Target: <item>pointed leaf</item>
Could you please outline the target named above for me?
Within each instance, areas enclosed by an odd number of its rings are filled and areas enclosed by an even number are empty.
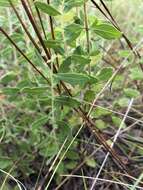
[[[126,88],[125,90],[124,88],[124,92],[126,96],[132,98],[136,98],[140,96],[140,92],[138,90],[130,88]]]
[[[32,95],[43,94],[41,93],[47,92],[45,91],[49,88],[45,87],[32,87],[34,88],[27,87],[23,87],[25,88],[21,89],[21,92],[24,93]]]
[[[119,38],[121,37],[122,33],[113,26],[113,25],[105,23],[101,23],[101,24],[94,25],[92,26],[95,33],[104,38],[109,40]]]
[[[97,77],[99,80],[99,81],[103,80],[101,81],[109,80],[113,73],[113,69],[110,67],[105,67],[107,68],[103,68],[97,75]]]
[[[65,27],[65,34],[67,41],[67,42],[69,45],[73,43],[73,41],[77,39],[81,33],[81,32],[83,29],[81,25],[73,23],[74,24],[71,24]]]
[[[53,7],[52,6],[42,2],[36,1],[35,4],[37,8],[38,8],[43,12],[49,15],[50,16],[56,16],[62,14]]]
[[[1,77],[0,80],[3,84],[7,84],[12,81],[16,79],[17,75],[13,72],[10,72],[6,74]]]
[[[33,122],[31,126],[32,130],[39,129],[41,127],[46,124],[49,119],[48,116],[41,116],[41,117],[37,119],[37,120]]]
[[[46,40],[45,43],[46,47],[51,48],[54,50],[55,50],[56,53],[60,53],[58,54],[64,55],[64,50],[61,45],[63,44],[63,42],[58,40]]]
[[[57,40],[46,40],[45,43],[46,46],[50,48],[54,48],[53,49],[61,46],[62,42]]]
[[[11,87],[4,87],[6,88],[2,88],[4,89],[2,90],[4,94],[9,95],[17,95],[19,93],[20,89],[19,88]]]
[[[82,6],[84,4],[85,0],[77,0],[75,1],[71,0],[67,0],[69,1],[65,1],[65,5],[64,9],[66,12],[72,9],[72,8]]]
[[[55,78],[60,81],[60,80],[68,83],[74,86],[75,85],[79,85],[83,86],[87,83],[89,82],[90,83],[97,82],[97,79],[93,77],[88,76],[90,75],[75,73],[57,73],[59,74],[55,75]]]

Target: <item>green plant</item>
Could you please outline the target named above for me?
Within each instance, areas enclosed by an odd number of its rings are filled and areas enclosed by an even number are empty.
[[[14,164],[14,168],[11,172],[13,176],[20,178],[25,179],[34,174],[40,174],[38,180],[34,185],[36,184],[35,188],[39,185],[39,181],[42,181],[40,186],[48,188],[52,184],[47,182],[47,177],[51,183],[50,174],[56,173],[55,181],[55,186],[61,182],[60,174],[69,171],[77,167],[85,151],[78,151],[79,139],[73,137],[85,126],[89,132],[95,136],[97,141],[112,157],[122,168],[123,172],[130,174],[124,163],[113,148],[111,149],[103,134],[102,129],[107,128],[104,119],[106,115],[110,116],[113,124],[117,127],[121,120],[119,117],[111,116],[111,112],[97,107],[94,112],[92,112],[94,105],[88,106],[97,102],[103,89],[112,83],[115,89],[120,90],[119,83],[123,83],[124,77],[118,74],[120,70],[124,70],[131,62],[130,52],[120,51],[120,59],[124,58],[128,61],[116,69],[116,63],[103,64],[102,60],[104,53],[100,48],[102,43],[111,43],[107,41],[124,39],[129,48],[134,56],[141,58],[139,52],[134,49],[132,44],[126,35],[122,32],[120,28],[103,1],[101,1],[102,5],[107,12],[106,14],[94,0],[88,1],[80,0],[76,1],[66,0],[47,1],[11,0],[4,1],[0,0],[2,14],[5,15],[5,9],[10,11],[9,20],[2,17],[0,27],[2,47],[1,56],[2,63],[1,68],[6,71],[2,74],[1,78],[2,88],[1,93],[2,105],[1,134],[2,135],[0,168],[8,171]],[[129,98],[135,98],[140,96],[140,90],[136,82],[142,79],[142,64],[140,59],[136,65],[131,67],[129,72],[130,81],[135,82],[134,88],[130,87],[120,87],[123,89],[122,100],[115,102],[116,106],[124,106],[123,100],[128,103]],[[89,15],[87,10],[91,3],[102,13],[106,20],[101,19],[95,16],[93,9]],[[96,161],[88,158],[85,163],[90,167],[96,167]],[[58,168],[52,162],[58,163],[60,159],[60,164]],[[41,173],[39,173],[41,166],[43,162]],[[113,82],[116,81],[115,88]],[[12,65],[11,60],[15,61]],[[82,128],[79,127],[83,123]]]

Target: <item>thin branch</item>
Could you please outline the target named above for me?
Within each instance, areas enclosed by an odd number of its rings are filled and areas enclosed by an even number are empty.
[[[55,34],[54,29],[52,16],[49,16],[49,19],[51,32],[52,39],[55,40],[56,38],[55,39]],[[59,60],[57,56],[56,58],[57,69],[58,67],[59,69]],[[50,4],[50,0],[47,0],[47,3]],[[55,54],[57,55],[57,53]]]
[[[134,99],[131,99],[128,106],[126,113],[122,121],[116,134],[111,145],[111,147],[112,149],[118,137],[123,126],[129,112],[133,103]],[[109,154],[110,156],[109,151],[106,155],[104,160],[97,174],[95,179],[94,180],[90,189],[91,190],[93,190],[97,180],[99,177],[103,169],[103,167],[104,167],[109,156]]]
[[[111,183],[117,184],[122,186],[129,187],[133,187],[133,185],[124,183],[122,182],[115,181],[106,179],[98,178],[96,179],[99,181]],[[96,178],[87,176],[73,175],[60,175],[64,177],[69,177],[82,178],[85,177],[83,178],[93,180]],[[136,186],[136,188],[140,189],[138,190],[143,190],[143,187],[139,186]]]
[[[35,7],[35,3],[34,5],[38,16],[41,26],[42,29],[45,37],[46,40],[47,38],[46,33],[43,22],[41,16],[40,12],[36,6]],[[33,0],[33,4],[35,1],[36,0]]]
[[[87,6],[85,1],[84,3],[84,19],[85,25],[86,37],[87,45],[87,49],[88,55],[90,52],[90,45],[89,32],[88,21],[87,10]],[[88,66],[89,71],[89,75],[91,72],[91,67],[89,62],[89,68]]]
[[[22,20],[18,12],[13,4],[11,0],[9,0],[11,6],[16,15],[24,30],[31,41],[37,50],[40,54],[41,56],[41,51],[39,47],[31,35],[27,28],[25,24]]]
[[[115,28],[119,30],[122,34],[122,35],[129,47],[131,49],[135,56],[138,56],[138,58],[141,58],[139,53],[136,51],[134,49],[132,44],[128,38],[121,30],[119,26],[113,17],[108,8],[102,0],[100,0],[101,3],[106,11],[107,11],[108,15],[106,15],[106,14],[100,7],[96,2],[95,0],[91,0],[91,1],[96,7],[107,19],[107,20],[111,22]],[[141,67],[143,71],[143,67],[141,65]]]
[[[21,2],[26,13],[30,21],[37,36],[38,37],[41,44],[44,50],[46,55],[49,60],[51,59],[51,57],[46,47],[41,35],[35,22],[26,4],[24,0],[21,0]],[[49,66],[50,68],[50,65]]]

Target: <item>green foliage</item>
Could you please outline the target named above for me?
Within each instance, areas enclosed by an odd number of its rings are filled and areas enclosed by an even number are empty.
[[[85,167],[88,167],[89,171],[96,168],[98,164],[98,158],[94,157],[90,158],[88,156],[89,152],[93,152],[95,144],[99,146],[98,142],[91,144],[89,148],[84,151],[85,143],[88,145],[89,134],[85,132],[87,126],[87,115],[92,104],[93,108],[89,116],[93,121],[97,130],[103,132],[117,130],[122,121],[122,114],[128,105],[131,98],[135,98],[136,102],[141,101],[143,76],[141,67],[142,59],[136,62],[133,56],[133,52],[128,49],[123,40],[123,33],[116,28],[113,23],[105,20],[93,9],[90,1],[80,0],[67,0],[63,1],[59,0],[51,0],[49,5],[46,1],[29,1],[30,4],[26,3],[28,10],[32,10],[33,17],[28,17],[20,1],[14,0],[11,1],[18,12],[29,33],[27,35],[14,12],[8,0],[0,0],[0,33],[0,71],[0,98],[1,116],[0,123],[1,127],[0,134],[0,168],[8,172],[12,169],[11,174],[25,182],[31,175],[35,175],[38,180],[39,171],[43,170],[40,177],[49,172],[49,178],[54,171],[54,189],[62,180],[61,174],[70,172],[79,165],[81,161],[85,161]],[[85,127],[70,146],[70,144],[83,122]],[[8,38],[9,37],[20,48],[21,52],[14,48]],[[56,166],[60,159],[62,159],[58,169]],[[54,165],[52,164],[57,155],[59,155]],[[2,28],[9,36],[3,35]],[[124,123],[124,128],[128,127],[128,124]],[[106,83],[112,78],[111,84]],[[87,7],[87,14],[85,11],[85,4]],[[61,150],[63,144],[66,138],[66,142]],[[95,100],[95,106],[91,103]],[[134,44],[137,44],[135,40],[133,38]],[[22,52],[27,58],[23,57]]]
[[[111,68],[107,68],[109,67],[101,69],[97,75],[98,80],[100,81],[104,81],[105,79],[105,81],[109,79],[111,78],[109,77],[111,77],[113,73],[113,69]]]
[[[96,161],[94,159],[90,158],[91,159],[87,158],[86,160],[86,164],[90,167],[95,168],[96,166]]]
[[[17,79],[16,78],[16,74],[14,72],[10,72],[1,77],[0,82],[1,80],[1,83],[5,84],[5,85],[12,81],[13,80]]]
[[[65,33],[66,41],[68,45],[72,45],[75,40],[79,37],[83,29],[83,27],[82,26],[78,24],[73,23],[71,24],[66,26],[64,30],[65,30]]]
[[[125,93],[127,97],[134,98],[138,97],[139,95],[140,97],[140,92],[138,90],[129,88],[127,88],[124,90],[124,94]]]
[[[92,27],[92,30],[97,34],[102,37],[109,40],[114,39],[120,38],[122,34],[120,34],[122,33],[110,24],[104,23],[96,23],[98,24],[94,24]]]

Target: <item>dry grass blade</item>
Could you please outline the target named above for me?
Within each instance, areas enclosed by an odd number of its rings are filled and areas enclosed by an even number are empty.
[[[1,169],[0,168],[0,172],[1,172],[5,174],[6,174],[7,177],[5,178],[9,177],[15,182],[16,182],[17,185],[20,190],[24,190],[22,189],[27,190],[25,186],[18,180],[15,178],[9,173]],[[1,189],[2,188],[1,190],[2,190],[4,186],[2,185]]]
[[[132,106],[133,102],[134,99],[130,100],[127,110],[123,119],[119,127],[115,136],[111,145],[111,147],[112,149],[118,137],[123,126],[129,112]],[[104,167],[109,156],[109,153],[107,153],[104,160],[103,161],[103,162],[96,176],[95,180],[94,180],[92,185],[90,189],[91,190],[93,190],[97,180],[99,177],[103,169],[103,167]]]
[[[99,178],[96,180],[100,181],[110,183],[116,184],[127,187],[128,188],[134,187],[133,186],[133,185],[120,182],[106,179]],[[84,176],[76,175],[61,175],[64,177],[71,177],[75,178],[73,177],[78,178],[83,178],[84,177],[86,179],[95,180],[95,178],[93,177]],[[142,190],[143,190],[143,187],[137,186],[136,187],[137,189]]]

